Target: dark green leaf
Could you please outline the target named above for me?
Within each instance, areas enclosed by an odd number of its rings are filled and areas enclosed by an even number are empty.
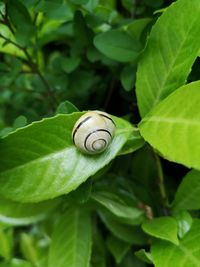
[[[141,47],[137,40],[132,39],[125,31],[117,30],[112,30],[100,34],[96,36],[94,40],[94,44],[99,51],[100,51],[108,57],[114,60],[116,60],[122,62],[130,62],[136,60],[138,56],[141,49]]]
[[[136,78],[136,68],[135,68],[131,66],[128,66],[124,67],[121,73],[120,79],[123,86],[126,91],[130,91],[134,87]]]
[[[143,245],[147,243],[147,237],[144,233],[139,226],[136,226],[124,224],[120,222],[115,218],[106,212],[101,212],[103,211],[99,212],[101,218],[103,222],[112,234],[116,236],[118,238],[125,242],[127,242],[131,244],[139,245]]]
[[[131,206],[126,203],[121,197],[116,194],[109,192],[103,191],[99,191],[101,192],[96,192],[92,194],[92,199],[93,199],[99,203],[117,217],[118,217],[124,222],[128,224],[135,225],[139,224],[145,219],[143,210],[140,209],[135,206]]]
[[[60,103],[56,111],[56,114],[69,114],[74,112],[78,112],[79,111],[77,107],[74,106],[71,102],[67,101]]]
[[[110,235],[107,239],[107,246],[109,250],[115,259],[118,265],[120,263],[130,248],[130,244],[128,243],[126,243],[120,240],[115,237],[111,236]]]

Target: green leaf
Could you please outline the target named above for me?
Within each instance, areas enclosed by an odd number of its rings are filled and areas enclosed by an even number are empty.
[[[116,194],[104,191],[99,191],[101,192],[96,192],[92,194],[92,199],[93,199],[99,203],[117,217],[118,217],[124,222],[128,224],[135,225],[140,224],[144,219],[144,211],[136,207],[128,205],[124,200],[117,195]]]
[[[190,1],[184,0],[179,0],[172,4],[160,17],[153,28],[150,34],[146,48],[139,63],[136,83],[138,104],[140,112],[143,117],[160,101],[186,82],[187,77],[191,70],[192,65],[198,55],[200,39],[200,35],[198,34],[200,31],[200,4],[199,0]],[[188,12],[189,9],[192,12]]]
[[[130,248],[130,244],[122,241],[113,236],[110,235],[107,239],[107,246],[109,250],[115,259],[116,263],[119,264],[122,260]]]
[[[28,262],[21,259],[13,258],[10,263],[10,266],[8,267],[32,267],[32,264]]]
[[[106,32],[105,32],[98,35],[94,38],[94,44],[97,49],[105,55],[110,58],[117,61],[122,62],[128,62],[136,60],[138,56],[141,49],[141,47],[137,40],[132,39],[125,31],[117,30],[111,30]]]
[[[138,258],[144,262],[149,263],[147,264],[151,264],[153,263],[152,261],[152,257],[150,253],[145,251],[144,249],[140,249],[140,250],[135,252],[135,254]]]
[[[176,212],[174,215],[177,221],[178,227],[178,236],[181,238],[183,238],[185,235],[190,229],[192,225],[193,221],[193,219],[190,214],[186,211],[178,211],[180,212]]]
[[[154,237],[165,240],[169,241],[177,245],[179,242],[177,236],[177,230],[178,232],[177,224],[176,220],[174,218],[165,216],[167,217],[162,217],[156,218],[152,220],[145,222],[142,226],[142,230],[143,228],[144,232]]]
[[[55,228],[52,238],[52,243],[50,248],[49,257],[49,267],[64,267],[68,266],[73,267],[89,267],[90,256],[91,252],[91,226],[90,217],[86,210],[82,208],[78,209],[72,207],[71,209],[67,210],[61,217],[58,223]]]
[[[77,150],[72,141],[71,133],[74,125],[77,120],[84,113],[74,113],[67,115],[60,115],[34,123],[24,128],[17,130],[0,141],[0,149],[2,157],[0,159],[0,192],[8,198],[19,201],[26,202],[36,202],[55,197],[69,192],[75,189],[89,177],[108,164],[115,157],[127,140],[132,131],[132,126],[127,122],[119,118],[113,117],[117,126],[116,133],[109,147],[102,154],[96,155],[87,155],[83,154]]]
[[[18,28],[25,26],[24,24],[32,25],[31,17],[27,9],[22,3],[21,1],[17,0],[9,0],[7,4],[8,8],[8,13],[10,17],[10,19],[14,26]]]
[[[33,26],[31,17],[27,8],[26,7],[21,1],[17,0],[9,0],[7,4],[8,10],[8,14],[10,19],[12,23],[15,27],[17,31],[16,32],[16,38],[20,43],[21,45],[25,45],[29,42],[32,35],[33,35],[34,31],[35,30]]]
[[[27,225],[45,219],[50,211],[54,210],[58,205],[60,203],[61,199],[56,199],[38,203],[36,204],[24,204],[12,201],[0,196],[0,222],[2,222],[8,225]]]
[[[120,78],[123,88],[127,91],[131,91],[131,88],[132,90],[135,84],[136,76],[136,68],[135,68],[131,66],[127,66],[123,68],[121,73]]]
[[[74,11],[72,6],[70,2],[69,4],[69,1],[57,0],[58,1],[50,0],[44,0],[38,2],[35,9],[36,12],[44,12],[46,17],[51,20],[47,20],[47,24],[49,25],[50,24],[51,25],[55,23],[55,21],[60,22],[67,22],[73,19]],[[43,28],[42,30],[44,34],[45,29]],[[44,23],[46,29],[46,23]]]
[[[132,251],[130,251],[124,258],[120,264],[117,266],[122,267],[146,267],[146,264],[144,263],[136,257]]]
[[[118,221],[112,216],[111,216],[106,212],[104,212],[100,211],[99,214],[101,219],[105,225],[113,235],[114,235],[119,239],[120,239],[125,242],[136,245],[143,245],[147,243],[147,237],[144,233],[139,226],[136,226],[124,224]]]
[[[70,0],[71,3],[81,5],[88,4],[86,3],[90,0]]]
[[[200,128],[200,115],[199,111],[200,95],[200,81],[196,82],[193,82],[178,89],[159,104],[145,117],[139,125],[139,127],[141,134],[148,143],[162,154],[166,158],[172,161],[185,165],[190,168],[200,169],[200,156],[199,158],[200,150],[199,140]]]
[[[13,128],[15,129],[20,128],[26,126],[27,122],[27,118],[26,117],[21,115],[22,116],[17,117],[14,122],[13,124]]]
[[[69,58],[62,58],[61,62],[61,66],[62,70],[66,72],[66,73],[70,73],[74,71],[79,66],[81,59],[82,58],[76,57],[71,57]]]
[[[5,230],[0,230],[0,254],[4,259],[8,261],[9,260],[10,260],[12,252],[13,242],[13,233],[12,229],[7,229]]]
[[[183,179],[177,190],[174,202],[173,203],[175,210],[179,210],[183,209],[193,210],[200,209],[200,172],[195,170],[191,170],[193,171],[188,172],[186,176]]]
[[[20,58],[24,58],[25,57],[23,51],[14,45],[9,43],[6,43],[5,45],[5,41],[0,35],[0,52],[3,53],[10,54],[14,56],[16,56]],[[2,25],[1,24],[0,30],[0,34],[9,39],[12,41],[15,41],[15,39],[13,35],[6,26]]]
[[[26,259],[32,263],[37,266],[38,258],[38,254],[35,246],[35,242],[34,237],[26,233],[22,233],[20,237],[20,245],[21,251],[23,255]]]
[[[162,5],[164,1],[165,0],[144,0],[145,3],[151,7],[157,8],[161,6],[162,6]]]
[[[99,228],[97,227],[93,227],[93,232],[92,239],[93,237],[92,244],[92,248],[91,263],[91,267],[106,267],[106,247],[105,243],[104,238],[101,233]]]
[[[118,154],[119,155],[123,155],[131,153],[137,150],[142,147],[145,143],[144,139],[142,138],[138,129],[134,127],[133,126],[132,134],[127,141]]]
[[[148,25],[152,20],[151,18],[145,18],[143,19],[135,19],[130,23],[124,26],[125,29],[130,36],[135,39],[141,42],[142,47],[143,46],[142,41],[143,34]]]
[[[178,246],[168,242],[160,240],[154,240],[151,250],[153,261],[155,265],[155,267],[173,267],[171,266],[181,267],[185,266],[190,267],[199,267],[200,265],[200,238],[199,234],[200,230],[200,220],[195,220],[193,224],[191,229],[180,242]]]
[[[82,47],[83,46],[88,46],[92,41],[93,34],[91,30],[87,25],[83,15],[82,12],[78,11],[77,11],[74,16],[74,29],[75,37],[77,38],[78,42],[78,46]]]
[[[69,114],[74,112],[78,112],[79,111],[76,106],[74,106],[71,102],[67,101],[63,101],[65,102],[60,103],[58,107],[57,106],[56,114]]]

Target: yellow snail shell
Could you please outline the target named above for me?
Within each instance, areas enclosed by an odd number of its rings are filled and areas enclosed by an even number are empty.
[[[77,148],[81,151],[88,154],[97,154],[103,152],[111,142],[116,128],[114,121],[112,119],[107,113],[99,111],[89,111],[79,118],[77,122],[76,122],[72,131],[72,135],[73,141]]]

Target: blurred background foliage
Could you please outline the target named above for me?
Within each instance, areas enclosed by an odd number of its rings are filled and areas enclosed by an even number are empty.
[[[102,109],[117,116],[127,116],[134,124],[140,120],[134,91],[137,66],[141,53],[145,46],[149,31],[164,9],[174,1],[154,0],[4,0],[0,0],[0,135],[3,136],[14,129],[24,126],[33,121],[59,113],[69,113],[74,110]],[[47,202],[41,210],[35,207],[19,207],[15,210],[15,203],[9,203],[9,212],[11,205],[15,213],[16,219],[10,223],[19,227],[14,228],[5,226],[7,222],[2,217],[0,221],[0,255],[3,260],[0,267],[16,267],[47,266],[47,254],[54,223],[71,198],[79,204],[87,202],[91,192],[91,179],[75,191],[64,197],[58,212],[54,210],[57,204],[57,198],[53,205]],[[136,198],[150,206],[156,214],[163,215],[162,203],[158,201],[160,194],[156,192],[157,185],[155,179],[155,173],[157,169],[155,157],[147,146],[132,155],[118,157],[113,164],[102,170],[93,177],[96,189],[105,189],[109,188],[111,192],[105,197],[116,200],[113,192],[127,204],[136,203]],[[118,220],[103,209],[100,209],[99,216],[101,220],[94,216],[94,230],[93,250],[91,266],[100,266],[143,267],[147,265],[141,261],[129,250],[133,244],[138,250],[142,244],[148,246],[148,241],[146,236],[137,225],[130,225]],[[167,187],[173,196],[174,181],[171,173],[175,174],[173,165],[165,163],[164,168],[165,175],[169,177]],[[112,184],[107,179],[99,180],[108,169],[110,170],[106,177],[115,177]],[[145,262],[151,262],[142,250],[139,256]],[[37,211],[31,220],[25,210],[32,210]],[[1,198],[1,211],[4,206],[4,214],[8,213]],[[152,212],[147,210],[141,206],[150,217]],[[46,206],[50,206],[54,212],[48,210]],[[113,256],[107,258],[108,251]],[[49,220],[40,221],[48,216]],[[191,75],[195,79],[195,70]],[[183,174],[179,168],[179,177]],[[106,242],[104,238],[108,231]],[[107,262],[105,266],[105,257]]]
[[[2,134],[9,131],[11,127],[15,128],[53,114],[60,103],[67,100],[73,103],[81,110],[96,109],[102,109],[119,116],[130,113],[134,114],[134,121],[138,122],[138,115],[134,90],[137,63],[146,42],[147,35],[153,24],[163,10],[172,1],[156,0],[76,0],[9,0],[0,2],[0,129],[7,128]]]

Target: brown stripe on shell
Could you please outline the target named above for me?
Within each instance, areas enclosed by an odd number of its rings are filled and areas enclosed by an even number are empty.
[[[86,117],[83,121],[81,121],[75,129],[73,133],[73,142],[75,145],[75,141],[74,141],[77,130],[87,121],[92,117],[90,116]]]
[[[98,129],[94,131],[90,133],[89,133],[85,139],[84,144],[85,149],[88,151],[90,151],[87,147],[87,141],[88,139],[93,133],[102,131],[108,133],[111,138],[112,138],[112,137],[111,133],[107,130],[103,129]],[[99,140],[98,138],[97,140]]]
[[[99,115],[108,119],[115,125],[113,126],[116,126],[115,122],[111,119],[113,118],[109,118],[111,117],[105,115],[105,114],[98,113],[98,115]]]

